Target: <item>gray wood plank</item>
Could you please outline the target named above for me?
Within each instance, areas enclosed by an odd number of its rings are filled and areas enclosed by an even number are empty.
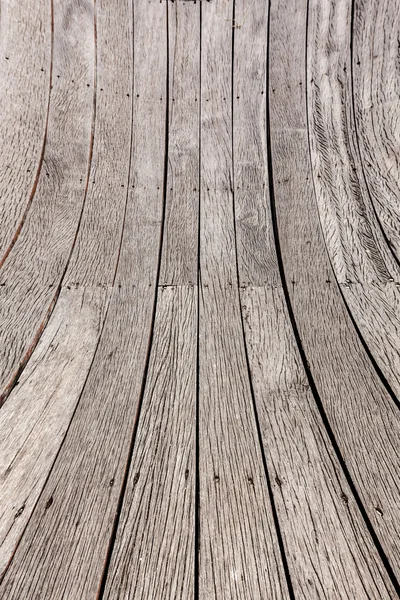
[[[0,578],[4,573],[33,511],[63,440],[86,380],[99,338],[107,302],[107,291],[100,288],[86,289],[70,289],[62,293],[46,328],[24,372],[0,413],[0,492],[1,498],[0,521]]]
[[[124,499],[106,584],[104,597],[109,599],[128,598],[193,599],[195,584],[195,556],[196,408],[197,322],[197,288],[190,283],[197,281],[197,245],[199,189],[200,25],[200,4],[176,2],[168,5],[169,51],[169,105],[168,164],[161,278],[162,285],[159,289],[150,359]]]
[[[95,353],[105,317],[112,283],[115,277],[128,189],[131,136],[133,57],[129,22],[130,8],[118,9],[110,3],[97,2],[97,84],[100,92],[97,104],[92,169],[98,183],[89,182],[88,194],[79,234],[59,298],[45,330],[26,367],[0,413],[0,494],[2,498],[0,520],[0,577],[17,546],[20,536],[30,517],[60,447],[81,394]],[[120,35],[110,36],[110,31],[119,31]],[[121,21],[128,24],[121,32]],[[115,70],[115,56],[119,67]],[[104,153],[104,144],[109,149]]]
[[[258,437],[246,362],[238,294],[232,187],[232,67],[233,1],[218,1],[202,4],[201,138],[200,280],[199,385],[200,528],[199,583],[199,597],[239,599],[284,598],[288,596]]]
[[[396,450],[400,424],[398,412],[376,373],[356,333],[344,304],[331,267],[319,221],[313,187],[307,133],[306,93],[304,89],[306,33],[306,1],[300,5],[291,5],[293,12],[284,13],[280,5],[274,4],[275,19],[281,24],[280,35],[272,35],[274,29],[271,23],[270,87],[271,146],[277,222],[285,277],[292,310],[302,348],[328,422],[344,462],[366,514],[393,569],[398,572],[399,547],[398,543],[399,501],[398,459]],[[294,55],[297,61],[291,70],[283,68]],[[316,40],[309,34],[309,49]],[[312,86],[311,76],[307,83]]]
[[[158,300],[150,363],[123,507],[105,590],[104,598],[115,600],[120,599],[152,598],[189,600],[194,598],[195,483],[196,467],[195,462],[196,398],[197,296],[196,288],[185,286],[170,286],[161,289]]]
[[[166,4],[134,0],[134,91],[132,157],[128,203],[117,275],[102,335],[84,390],[62,447],[0,588],[0,598],[89,598],[94,599],[99,591],[128,458],[145,369],[152,323],[163,202],[166,96]],[[126,16],[119,20],[120,26],[127,29],[123,39],[127,40],[132,29],[131,4],[128,0],[124,5],[117,4]]]
[[[199,196],[199,123],[200,101],[200,76],[199,55],[200,51],[199,4],[180,2],[177,9],[172,10],[169,17],[170,45],[169,53],[170,57],[169,92],[170,101],[169,120],[168,173],[166,191],[165,238],[163,248],[160,278],[160,285],[189,285],[197,283],[197,251]]]
[[[54,31],[53,86],[49,111],[49,119],[46,146],[34,201],[18,238],[1,271],[0,280],[0,344],[5,350],[0,357],[0,397],[4,398],[12,387],[19,371],[29,358],[50,315],[58,294],[58,289],[69,260],[78,226],[84,200],[91,150],[94,80],[94,8],[92,2],[77,3],[71,0],[67,2],[55,1],[54,6]]]
[[[351,61],[350,45],[351,29],[351,1],[341,0],[336,2],[310,3],[308,74],[312,83],[309,87],[309,99],[310,138],[313,172],[321,224],[333,267],[355,321],[371,353],[396,395],[400,398],[400,340],[398,334],[400,326],[400,316],[398,300],[398,285],[400,281],[400,268],[389,249],[377,220],[367,188],[357,145],[352,102]]]
[[[43,153],[46,140],[50,94],[52,63],[52,18],[50,2],[37,2],[30,0],[9,0],[1,3],[0,38],[0,109],[2,117],[0,123],[0,268],[16,240],[34,196],[43,161]]]
[[[373,203],[388,242],[399,260],[400,258],[400,238],[399,233],[400,213],[399,202],[400,194],[399,179],[399,143],[400,135],[398,67],[398,16],[400,12],[400,4],[396,1],[367,1],[361,0],[354,3],[354,18],[352,34],[353,53],[352,60],[352,78],[355,108],[355,123],[361,155],[362,166]]]
[[[235,213],[238,238],[247,236],[251,222],[251,237],[243,253],[239,251],[240,292],[247,349],[261,431],[285,553],[295,598],[313,598],[396,598],[395,594],[333,449],[308,382],[292,329],[280,280],[275,247],[268,184],[267,127],[265,105],[267,70],[268,7],[262,0],[253,2],[251,12],[243,1],[237,0],[235,41],[233,137],[234,141]],[[300,51],[293,47],[297,24],[305,33],[306,5],[287,5],[284,10],[277,1],[271,4],[271,51],[277,54],[271,59],[270,69],[283,70],[282,62],[291,57],[286,66],[298,77],[299,64],[291,64]],[[294,113],[282,111],[280,118],[290,122]],[[248,210],[246,221],[240,218]]]

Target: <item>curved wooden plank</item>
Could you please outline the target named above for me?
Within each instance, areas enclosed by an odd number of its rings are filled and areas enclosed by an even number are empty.
[[[370,351],[395,394],[400,399],[400,339],[398,335],[400,320],[397,288],[400,282],[400,269],[389,249],[377,221],[368,193],[356,141],[352,104],[350,45],[351,21],[351,0],[338,0],[333,3],[327,0],[310,4],[310,37],[308,71],[312,83],[309,87],[309,103],[310,137],[313,171],[321,223],[328,250],[336,276],[353,317]]]
[[[169,51],[169,121],[165,219],[159,289],[148,373],[133,446],[126,489],[107,578],[104,597],[114,600],[118,598],[168,598],[193,599],[195,584],[195,556],[196,408],[197,323],[197,290],[191,283],[197,280],[198,212],[199,195],[200,25],[200,4],[176,2],[168,5]]]
[[[306,33],[304,0],[302,11],[297,4],[291,17],[286,19],[289,29],[284,38],[271,38],[270,70],[270,97],[271,145],[277,226],[290,309],[295,324],[299,342],[318,395],[330,438],[336,445],[342,459],[341,467],[347,470],[349,483],[358,497],[371,533],[387,557],[392,569],[398,573],[399,557],[399,482],[397,476],[399,466],[396,450],[400,426],[399,413],[376,373],[356,333],[335,280],[320,227],[312,180],[307,133],[306,93],[304,89]],[[298,57],[290,70],[284,67],[292,56]],[[309,50],[317,38],[309,32],[308,44]],[[306,83],[312,86],[311,75]]]
[[[5,398],[14,384],[16,378],[33,351],[57,299],[61,282],[69,261],[79,223],[86,191],[86,183],[91,152],[94,74],[94,23],[93,2],[88,0],[78,3],[73,0],[62,2],[58,0],[54,3],[54,38],[53,81],[46,146],[34,201],[17,241],[2,268],[0,276],[0,344],[5,350],[0,359],[0,398]]]
[[[233,2],[223,0],[202,4],[201,138],[200,278],[199,334],[199,432],[200,484],[199,597],[213,599],[281,599],[288,595],[257,430],[245,354],[238,291],[232,185],[232,68]]]
[[[271,4],[270,27],[268,27],[268,7],[262,0],[253,2],[250,11],[244,1],[237,0],[235,13],[237,28],[235,32],[234,101],[233,125],[236,223],[238,239],[246,240],[238,251],[240,290],[245,336],[257,410],[286,559],[295,598],[365,598],[395,598],[395,593],[334,451],[315,402],[293,333],[279,274],[269,196],[266,100],[272,92],[267,93],[267,42],[270,29],[270,54],[271,84],[276,85],[275,71],[289,73],[288,80],[298,76],[301,65],[299,46],[304,40],[306,24],[306,3],[287,3],[284,8],[277,0]],[[286,121],[290,127],[294,112],[289,104],[278,104],[271,100],[279,112],[279,123]],[[289,160],[294,170],[298,167],[294,155]],[[270,125],[276,125],[276,113]]]
[[[119,501],[128,461],[151,335],[159,255],[159,243],[162,221],[165,141],[166,87],[167,76],[166,53],[166,4],[134,0],[134,88],[132,158],[128,201],[118,270],[101,339],[81,397],[62,447],[0,588],[0,599],[28,597],[33,599],[67,597],[92,600],[98,594],[115,520],[119,511]],[[132,27],[131,16],[127,18],[125,42],[130,43]],[[127,15],[130,4],[127,0],[125,11]]]
[[[361,155],[362,166],[372,200],[388,242],[398,259],[400,259],[400,238],[399,234],[400,216],[399,200],[400,196],[400,167],[399,163],[400,139],[400,107],[397,70],[398,66],[398,16],[400,12],[399,1],[371,1],[357,0],[354,4],[354,18],[352,32],[352,69],[355,110],[355,123]]]
[[[3,0],[1,4],[0,35],[0,109],[2,117],[0,123],[0,268],[17,238],[35,193],[42,166],[47,133],[52,67],[52,1],[38,2],[30,0]]]
[[[129,22],[130,8],[126,5],[115,5],[97,3],[97,28],[98,59],[97,78],[100,95],[97,104],[92,169],[96,175],[98,183],[89,182],[87,198],[77,241],[58,301],[40,341],[0,414],[0,494],[2,498],[0,521],[0,577],[9,562],[34,508],[63,440],[85,383],[100,337],[116,268],[128,190],[130,161],[132,111],[132,83],[133,69]],[[109,31],[117,31],[119,35],[110,36]],[[115,69],[115,56],[119,62]],[[109,152],[103,152],[106,144]]]

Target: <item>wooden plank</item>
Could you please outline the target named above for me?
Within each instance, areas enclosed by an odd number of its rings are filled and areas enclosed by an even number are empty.
[[[34,196],[43,161],[43,155],[46,139],[51,80],[52,60],[52,18],[50,2],[37,2],[30,0],[10,0],[2,2],[0,26],[0,109],[2,117],[0,123],[0,267],[17,238]]]
[[[17,386],[0,412],[0,492],[2,500],[0,514],[0,578],[4,573],[34,508],[66,432],[86,379],[99,339],[108,293],[102,289],[85,290],[81,288],[66,290],[61,296],[46,328]]]
[[[240,293],[246,342],[255,398],[262,436],[294,598],[394,598],[395,594],[333,449],[311,390],[293,333],[280,280],[276,254],[268,186],[267,128],[265,104],[267,72],[268,7],[262,0],[253,2],[251,12],[243,1],[237,0],[235,4],[236,29],[235,34],[234,99],[233,127],[235,178],[235,214],[238,237],[248,235],[250,222],[252,244],[239,254]],[[299,56],[297,25],[304,36],[306,20],[306,5],[290,4],[283,9],[277,1],[271,4],[270,44],[272,54],[270,68],[299,77],[299,64],[292,65],[293,56]],[[278,113],[280,123],[285,118],[290,129],[294,113],[291,108],[285,113],[284,109]],[[289,108],[287,104],[278,104],[277,109]],[[248,218],[244,221],[239,217],[247,211]],[[290,59],[284,70],[282,63]]]
[[[197,326],[197,289],[190,283],[197,280],[197,226],[199,194],[199,179],[200,5],[177,2],[168,6],[169,52],[169,101],[168,168],[166,186],[165,226],[163,239],[161,280],[163,284],[159,290],[149,366],[121,513],[106,584],[104,597],[112,599],[132,597],[193,599],[195,583],[195,557],[196,404]]]
[[[192,599],[194,595],[195,484],[196,378],[197,289],[186,286],[171,286],[160,289],[149,368],[123,507],[108,576],[104,598],[116,600],[120,598],[169,598]]]
[[[131,137],[133,57],[130,22],[131,9],[126,5],[117,10],[110,4],[97,3],[97,38],[98,50],[97,81],[100,94],[97,104],[92,170],[99,184],[89,183],[87,199],[78,238],[58,300],[48,324],[30,360],[0,413],[0,493],[3,500],[0,521],[0,577],[11,558],[22,532],[30,517],[61,445],[85,383],[97,346],[106,314],[109,297],[109,289],[114,280],[123,223],[128,189]],[[118,36],[110,36],[109,31],[118,31],[121,23],[127,24]],[[119,59],[115,70],[115,57]],[[109,152],[103,152],[106,144]]]
[[[170,42],[170,82],[169,93],[170,101],[169,120],[168,175],[166,191],[165,226],[160,278],[160,285],[191,285],[197,283],[197,249],[199,198],[199,123],[200,101],[200,71],[199,60],[200,44],[199,21],[200,5],[179,2],[178,8],[170,12],[169,20]]]
[[[42,168],[38,181],[35,198],[19,236],[1,271],[0,302],[0,344],[5,350],[0,357],[0,397],[4,398],[12,387],[16,378],[31,354],[50,315],[58,294],[60,285],[72,250],[84,201],[91,151],[94,74],[94,11],[93,2],[77,3],[73,0],[66,2],[58,0],[54,3],[54,32],[53,87],[50,105],[47,138]]]
[[[238,295],[232,187],[232,69],[233,1],[218,1],[202,4],[201,141],[200,282],[199,333],[199,438],[200,513],[199,598],[255,599],[287,597],[287,590],[271,506],[253,409],[250,385],[246,363]]]
[[[355,108],[355,124],[361,155],[362,166],[372,200],[388,243],[400,260],[400,242],[399,229],[400,217],[399,200],[400,196],[398,159],[400,131],[398,83],[396,73],[398,62],[398,16],[400,12],[400,3],[385,1],[381,2],[360,0],[354,3],[354,18],[352,32],[352,79]]]
[[[400,269],[388,247],[377,220],[368,192],[357,146],[352,101],[350,38],[351,30],[351,0],[342,0],[332,3],[328,1],[310,4],[310,46],[308,65],[309,78],[313,80],[308,93],[312,164],[321,224],[334,270],[355,321],[370,351],[395,394],[400,398],[400,342],[398,334],[400,323],[397,288],[400,281]]]
[[[134,90],[132,162],[127,210],[118,270],[102,335],[84,390],[62,447],[0,588],[0,598],[68,598],[93,599],[98,593],[119,503],[145,370],[152,323],[162,215],[165,147],[166,82],[166,4],[135,0],[133,28],[134,52]],[[120,27],[132,28],[131,17],[119,21]],[[131,4],[127,1],[123,6],[126,15]],[[129,34],[122,37],[129,42]]]
[[[293,12],[285,13],[280,5],[274,4],[275,21],[282,26],[273,36],[274,27],[271,22],[270,92],[271,144],[276,213],[280,247],[292,315],[306,364],[312,377],[331,431],[330,436],[336,443],[351,483],[360,500],[360,506],[370,524],[371,532],[385,553],[393,570],[398,573],[399,555],[398,533],[399,513],[398,492],[399,482],[394,474],[398,472],[398,460],[395,449],[399,435],[399,414],[371,364],[351,321],[335,279],[322,235],[313,188],[307,134],[306,94],[304,89],[306,32],[306,2],[292,6]],[[297,61],[291,70],[285,70],[284,66],[293,55]],[[309,32],[308,49],[316,40]],[[306,84],[312,85],[310,76]]]

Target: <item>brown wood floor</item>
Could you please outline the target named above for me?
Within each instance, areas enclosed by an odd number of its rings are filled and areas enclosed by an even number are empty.
[[[400,584],[400,0],[0,0],[0,600],[383,600],[399,598]]]

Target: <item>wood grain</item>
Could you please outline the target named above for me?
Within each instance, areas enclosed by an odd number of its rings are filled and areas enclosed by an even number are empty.
[[[85,197],[85,190],[91,153],[94,74],[94,9],[92,1],[54,2],[54,28],[53,87],[49,111],[49,119],[45,152],[36,191],[35,198],[19,236],[1,271],[0,304],[0,342],[5,351],[0,358],[0,396],[4,399],[13,385],[16,377],[30,356],[52,311],[73,246]]]
[[[400,7],[398,2],[366,2],[361,0],[354,3],[354,16],[352,25],[352,76],[355,116],[355,125],[361,156],[362,167],[373,203],[388,243],[398,259],[400,258],[400,244],[399,229],[400,217],[399,200],[400,196],[399,179],[399,142],[400,136],[398,62],[398,31],[397,23]]]
[[[243,228],[248,230],[248,222],[241,221],[240,216],[250,205],[248,197],[251,193],[253,207],[252,238],[259,243],[247,244],[246,253],[239,252],[240,294],[246,343],[256,405],[274,499],[294,596],[298,598],[394,598],[395,594],[335,453],[315,401],[295,340],[280,279],[276,253],[268,184],[267,124],[265,117],[258,119],[254,115],[264,115],[266,93],[260,93],[260,82],[267,82],[267,68],[281,70],[276,58],[284,60],[291,48],[296,30],[292,23],[305,25],[306,5],[298,15],[299,6],[288,5],[284,11],[276,2],[271,4],[271,22],[268,28],[268,9],[264,2],[253,2],[251,12],[243,2],[236,1],[236,11],[234,93],[237,101],[234,105],[233,123],[236,225],[239,240]],[[268,64],[265,60],[269,28],[271,51],[277,55]],[[289,130],[292,112],[287,112]],[[298,66],[291,71],[298,76]]]
[[[98,594],[117,511],[141,394],[152,324],[162,216],[163,196],[167,67],[166,58],[166,5],[157,3],[151,5],[143,0],[135,0],[133,33],[134,47],[134,92],[132,154],[129,195],[118,270],[102,335],[85,387],[62,447],[0,589],[0,598],[15,598],[28,597],[33,599],[59,597],[94,598]],[[123,11],[119,24],[129,30],[121,37],[127,41],[132,27],[131,4],[127,2],[117,9]],[[149,67],[145,70],[138,68],[144,61],[145,55]],[[149,45],[153,52],[148,54]]]
[[[104,598],[116,600],[132,598],[192,599],[194,595],[195,484],[196,376],[197,292],[193,286],[170,286],[160,289],[148,374],[122,512],[107,580]]]
[[[370,351],[395,394],[400,397],[400,346],[398,334],[400,319],[397,297],[400,278],[400,269],[387,245],[376,217],[366,183],[357,144],[352,102],[351,61],[350,43],[351,33],[351,2],[347,0],[332,2],[310,3],[309,39],[314,41],[310,44],[308,67],[310,82],[308,98],[309,102],[310,138],[313,172],[321,224],[329,253],[335,273],[354,319]],[[380,315],[385,315],[384,323]]]
[[[307,133],[306,93],[304,89],[306,32],[305,2],[285,19],[279,7],[275,5],[275,18],[285,24],[284,34],[271,38],[270,64],[274,66],[270,78],[271,145],[276,214],[283,265],[292,314],[306,362],[315,384],[332,438],[336,443],[345,467],[367,517],[393,569],[397,572],[399,550],[397,528],[399,510],[398,497],[399,482],[395,474],[398,470],[398,458],[395,450],[399,431],[399,414],[391,398],[385,390],[364,349],[349,317],[331,267],[319,221],[313,187]],[[297,66],[291,72],[279,67],[288,61],[287,54],[297,56]],[[293,100],[300,108],[295,119],[291,108]],[[287,123],[283,118],[285,105],[288,116]],[[291,41],[285,46],[284,39]],[[312,85],[310,76],[307,85]]]
[[[287,591],[258,437],[245,355],[238,294],[232,186],[232,47],[233,2],[219,1],[202,4],[201,141],[200,278],[199,335],[199,420],[200,518],[199,597],[228,599],[251,598],[286,598]]]
[[[37,2],[30,0],[10,0],[2,2],[0,28],[0,109],[2,117],[0,123],[0,266],[2,265],[18,236],[34,197],[43,162],[43,154],[46,142],[52,73],[52,35],[53,19],[51,2]]]

